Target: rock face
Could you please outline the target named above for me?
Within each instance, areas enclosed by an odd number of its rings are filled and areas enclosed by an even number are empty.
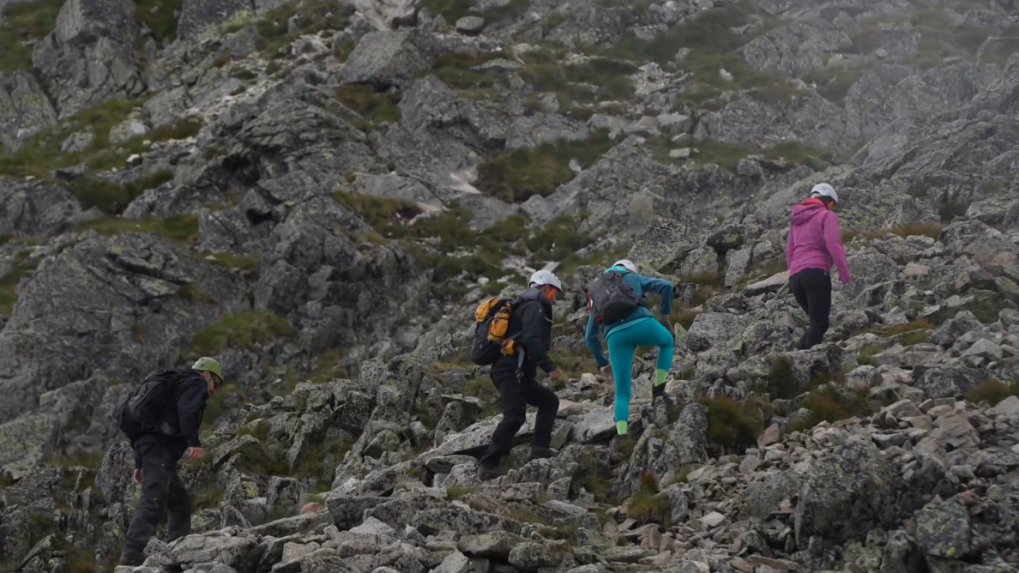
[[[144,89],[144,83],[138,73],[134,44],[139,32],[132,5],[128,0],[68,0],[60,10],[54,31],[36,45],[33,51],[33,63],[45,82],[47,90],[55,100],[55,106],[62,120],[87,107],[98,105],[111,98],[127,98],[139,95]]]
[[[15,152],[20,146],[20,141],[53,124],[56,120],[56,111],[32,74],[22,71],[0,73],[0,147],[9,152]]]
[[[22,573],[59,573],[114,564],[141,490],[132,478],[135,456],[115,426],[117,408],[145,374],[209,355],[223,362],[227,383],[208,400],[201,429],[208,462],[178,464],[194,499],[193,533],[173,543],[152,539],[146,569],[240,573],[438,573],[885,571],[892,573],[1012,571],[1019,562],[1019,241],[1018,54],[1014,53],[1015,2],[707,2],[329,0],[0,2],[0,444],[0,562]],[[550,437],[556,456],[530,460],[537,416],[530,411],[496,480],[481,482],[477,464],[502,416],[498,388],[467,356],[478,304],[492,296],[514,297],[538,268],[555,271],[565,286],[553,307],[550,357],[567,375],[545,383],[561,400]],[[656,349],[635,351],[628,437],[617,439],[612,384],[599,375],[587,352],[585,285],[607,265],[624,257],[672,285],[674,354],[663,397],[654,392]],[[834,275],[831,323],[822,345],[795,350],[809,320],[787,287],[788,210],[824,181],[843,197],[836,211],[853,281]]]

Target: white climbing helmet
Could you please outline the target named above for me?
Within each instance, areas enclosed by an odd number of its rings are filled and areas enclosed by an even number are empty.
[[[624,268],[632,273],[637,273],[637,267],[632,261],[625,259],[615,262],[613,266],[619,266]]]
[[[814,186],[811,191],[811,197],[827,197],[832,199],[836,203],[838,203],[838,197],[836,192],[832,186],[826,183],[821,183]]]
[[[561,291],[563,290],[561,281],[550,271],[546,270],[539,270],[532,275],[529,282],[531,286],[551,285]]]

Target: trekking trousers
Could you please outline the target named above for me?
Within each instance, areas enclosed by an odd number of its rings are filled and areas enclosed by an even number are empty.
[[[125,545],[120,565],[140,566],[145,560],[144,549],[155,533],[158,524],[167,517],[168,542],[190,534],[192,509],[190,497],[176,470],[177,459],[173,459],[168,447],[158,443],[145,443],[137,445],[137,452],[142,461],[142,494],[126,536]]]
[[[668,329],[655,319],[647,317],[621,328],[614,329],[609,333],[607,338],[610,363],[615,384],[614,418],[617,425],[617,434],[625,434],[632,391],[632,369],[635,350],[640,346],[658,347],[656,371],[667,373],[672,365],[674,350],[674,336]],[[664,376],[656,376],[656,384],[664,384]]]
[[[511,371],[492,371],[493,382],[501,394],[503,418],[495,429],[489,448],[481,459],[481,465],[493,468],[498,465],[503,455],[509,453],[514,437],[526,420],[526,406],[530,404],[538,409],[535,427],[535,434],[531,442],[531,447],[549,447],[555,419],[559,406],[559,399],[551,390],[529,377],[518,378],[515,372]]]
[[[829,327],[829,316],[831,308],[831,299],[832,287],[830,274],[821,269],[815,268],[807,268],[790,277],[790,289],[799,305],[809,317],[809,326],[800,341],[798,348],[802,350],[811,348],[816,345],[821,343],[825,334]]]

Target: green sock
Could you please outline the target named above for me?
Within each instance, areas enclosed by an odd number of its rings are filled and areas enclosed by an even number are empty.
[[[659,386],[665,383],[667,375],[668,375],[668,371],[660,369],[656,369],[656,381],[655,386]]]
[[[617,435],[627,435],[627,421],[616,421]]]

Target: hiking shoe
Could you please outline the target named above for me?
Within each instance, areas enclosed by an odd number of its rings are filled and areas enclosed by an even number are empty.
[[[538,446],[536,447],[531,447],[530,452],[529,460],[545,459],[557,457],[559,453],[558,451],[546,446]]]
[[[483,481],[488,481],[505,475],[501,467],[497,466],[492,467],[481,465],[478,472],[478,478]]]

